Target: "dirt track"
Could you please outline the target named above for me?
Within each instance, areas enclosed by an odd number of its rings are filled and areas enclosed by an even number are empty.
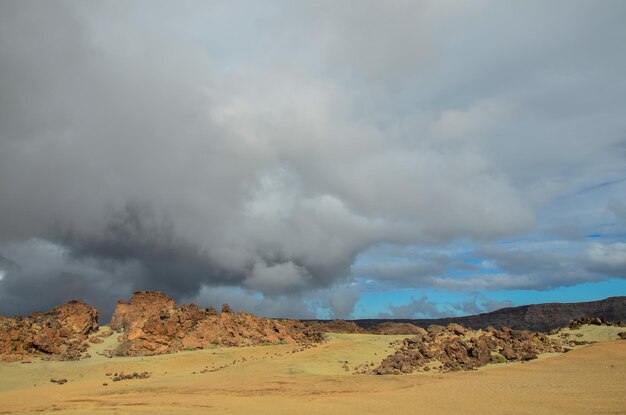
[[[389,341],[400,336],[350,335],[333,335],[328,343],[299,352],[289,345],[215,349],[146,358],[105,358],[100,356],[76,362],[53,362],[13,363],[0,365],[0,413],[147,413],[286,414],[456,414],[460,413],[503,414],[626,414],[626,341],[611,341],[585,346],[568,353],[546,357],[532,362],[494,365],[473,372],[395,376],[355,376],[342,365],[347,359],[349,367],[384,357]],[[150,379],[136,379],[113,382],[106,373],[151,371]],[[50,383],[50,378],[67,378],[69,383],[62,385]]]

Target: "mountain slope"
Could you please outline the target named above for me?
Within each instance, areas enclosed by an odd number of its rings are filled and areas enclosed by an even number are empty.
[[[503,308],[492,312],[470,316],[429,319],[368,319],[352,320],[359,326],[367,329],[375,325],[386,322],[410,323],[424,328],[432,324],[445,325],[453,322],[461,324],[467,327],[478,328],[485,328],[490,325],[498,328],[506,326],[515,329],[526,329],[536,331],[546,331],[553,328],[565,326],[572,320],[585,316],[602,317],[608,321],[626,321],[626,296],[619,296],[597,301],[574,303],[546,303]]]

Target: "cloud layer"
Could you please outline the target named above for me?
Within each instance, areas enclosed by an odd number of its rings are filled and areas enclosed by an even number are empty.
[[[624,228],[623,199],[626,154],[624,21],[626,9],[622,3],[530,2],[514,6],[488,1],[352,2],[174,2],[148,6],[143,3],[10,1],[0,4],[0,269],[0,313],[28,312],[79,295],[110,311],[113,301],[137,289],[161,289],[178,298],[217,303],[216,292],[263,314],[276,314],[349,316],[364,287],[359,281],[366,277],[394,287],[432,286],[443,290],[540,289],[612,277],[623,278],[623,245],[617,239],[591,246],[582,260],[566,252],[540,253],[490,247],[498,241],[552,229],[571,234],[612,220],[614,235]],[[461,242],[473,245],[498,271],[461,277],[445,274],[459,260],[449,256],[417,255],[407,264],[354,265],[359,255],[381,244],[418,247],[424,253]],[[600,197],[594,186],[603,185]]]

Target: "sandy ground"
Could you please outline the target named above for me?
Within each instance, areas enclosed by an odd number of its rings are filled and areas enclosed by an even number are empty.
[[[265,346],[242,348],[221,348],[145,358],[105,358],[92,351],[93,358],[74,362],[0,363],[0,413],[31,413],[218,414],[438,414],[626,414],[626,340],[614,340],[616,332],[613,328],[584,327],[571,335],[582,334],[581,339],[597,339],[603,342],[578,348],[568,353],[548,356],[526,363],[491,365],[477,371],[445,374],[420,374],[397,376],[353,375],[343,367],[346,360],[350,369],[359,364],[379,361],[392,350],[389,341],[405,336],[331,335],[328,343],[301,351],[290,345]],[[107,373],[151,371],[151,378],[112,382]],[[50,383],[50,378],[67,378],[69,383],[62,385]],[[97,345],[101,350],[111,344]],[[115,335],[107,340],[115,342]]]

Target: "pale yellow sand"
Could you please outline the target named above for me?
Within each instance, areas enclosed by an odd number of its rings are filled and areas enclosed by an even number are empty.
[[[146,358],[106,358],[92,354],[95,358],[74,362],[34,362],[30,364],[14,363],[0,365],[0,413],[30,413],[209,414],[445,414],[626,414],[626,340],[612,340],[578,348],[573,351],[525,363],[492,365],[478,371],[446,374],[418,374],[406,376],[355,376],[341,368],[347,359],[350,370],[356,364],[381,360],[390,350],[389,341],[404,336],[331,335],[329,342],[305,351],[293,353],[294,346],[286,345],[215,349]],[[119,372],[153,372],[150,379],[113,382],[104,374]],[[585,336],[614,339],[616,330],[610,331],[605,328],[583,328]],[[58,385],[48,382],[53,377],[68,378],[68,384]],[[204,369],[230,365],[218,371],[199,373]]]

